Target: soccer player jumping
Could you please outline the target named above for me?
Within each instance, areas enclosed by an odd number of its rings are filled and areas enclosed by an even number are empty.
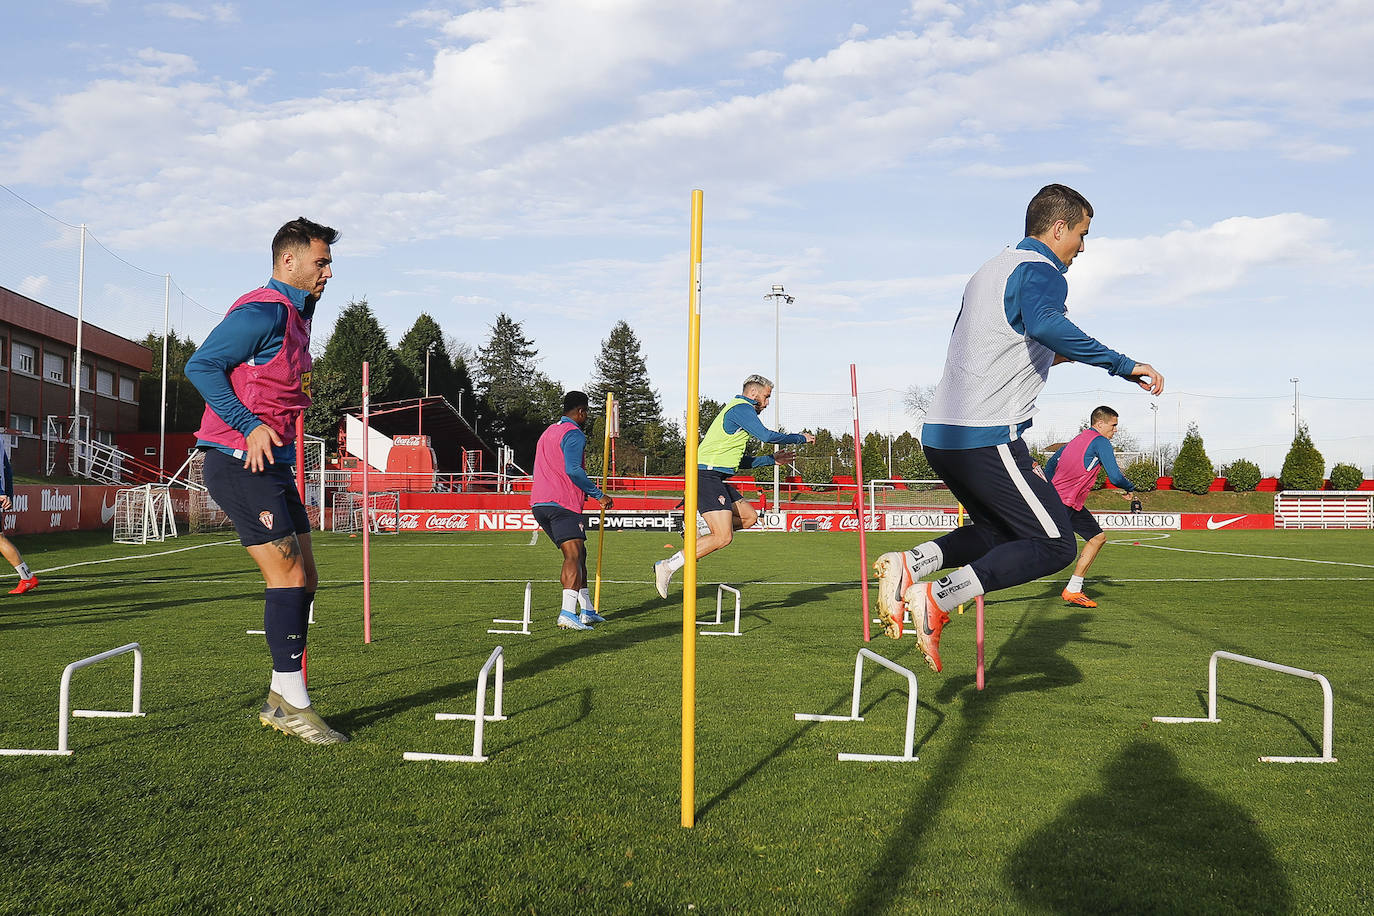
[[[883,554],[874,565],[879,574],[879,611],[887,636],[900,638],[904,611],[910,608],[923,656],[934,671],[942,670],[938,644],[949,610],[980,595],[1022,584],[1065,568],[1075,557],[1074,535],[1064,502],[1034,464],[1022,436],[1037,411],[1035,402],[1053,364],[1072,361],[1094,365],[1132,381],[1155,396],[1163,392],[1165,380],[1156,369],[1110,349],[1083,332],[1066,317],[1067,284],[1063,276],[1083,246],[1094,210],[1081,193],[1053,183],[1038,191],[1027,208],[1025,238],[985,263],[968,282],[954,326],[944,369],[922,432],[924,454],[975,523],[908,550]],[[953,566],[955,571],[937,581],[920,581],[936,571]]]
[[[273,668],[268,696],[259,713],[261,723],[314,744],[335,744],[349,739],[327,725],[314,710],[306,688],[303,669],[309,613],[318,582],[308,518],[293,478],[295,420],[310,405],[310,320],[332,272],[331,246],[338,238],[337,230],[300,218],[282,225],[272,241],[273,274],[268,284],[239,298],[187,363],[185,373],[207,402],[196,445],[204,451],[204,478],[209,494],[231,519],[241,542],[264,576],[265,586],[264,628]]]
[[[1098,605],[1083,592],[1084,577],[1106,541],[1106,535],[1091,513],[1084,506],[1085,498],[1094,485],[1099,470],[1105,472],[1111,483],[1124,491],[1123,496],[1128,500],[1134,500],[1134,486],[1119,470],[1111,443],[1119,425],[1118,412],[1107,406],[1099,406],[1092,411],[1089,426],[1055,453],[1045,466],[1045,472],[1068,509],[1072,528],[1085,542],[1073,574],[1062,594],[1065,602],[1093,609]]]
[[[750,528],[757,520],[757,511],[727,480],[740,469],[745,449],[750,437],[770,444],[797,444],[815,442],[815,436],[809,433],[786,434],[767,429],[757,417],[770,402],[774,383],[756,373],[744,381],[741,394],[736,396],[719,412],[710,425],[698,449],[698,511],[709,527],[709,533],[698,538],[696,553],[698,559],[731,544],[734,530]],[[655,585],[661,597],[666,598],[672,575],[686,563],[683,551],[654,564]],[[755,456],[747,467],[754,468],[789,462],[796,456],[792,451],[784,450],[772,455]],[[691,513],[691,507],[684,507],[684,513]]]

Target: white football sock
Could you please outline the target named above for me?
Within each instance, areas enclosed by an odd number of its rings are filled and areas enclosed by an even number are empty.
[[[273,670],[270,689],[278,694],[288,704],[297,708],[305,708],[310,706],[311,702],[306,687],[303,671],[287,672],[281,672]]]
[[[561,608],[562,612],[573,616],[577,616],[578,602],[578,591],[570,589],[562,589],[562,604]]]
[[[34,577],[26,562],[21,562],[19,565],[14,567],[21,580],[26,580]]]
[[[932,594],[936,603],[942,610],[947,612],[961,604],[972,600],[985,593],[983,586],[970,566],[965,566],[932,583]]]
[[[914,579],[924,579],[942,567],[944,563],[943,553],[940,548],[935,542],[931,541],[907,551],[907,561]]]
[[[1083,576],[1073,575],[1069,581],[1066,590],[1072,593],[1077,593],[1082,591],[1084,582]]]
[[[685,558],[682,551],[678,551],[667,560],[668,567],[673,573],[680,569],[685,565]]]
[[[578,599],[581,610],[591,610],[593,606],[589,590],[585,587],[578,592]]]

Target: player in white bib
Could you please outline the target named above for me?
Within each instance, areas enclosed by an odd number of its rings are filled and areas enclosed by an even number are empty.
[[[1042,188],[1028,205],[1024,238],[983,265],[967,284],[949,344],[945,366],[922,432],[923,449],[930,463],[968,512],[973,523],[906,551],[886,553],[874,564],[879,574],[879,611],[888,637],[901,637],[903,613],[910,609],[924,657],[936,672],[943,668],[937,645],[950,609],[989,592],[1022,584],[1063,569],[1076,558],[1074,535],[1063,501],[1033,462],[1022,436],[1038,410],[1034,404],[1052,365],[1072,361],[1098,366],[1158,396],[1163,390],[1163,376],[1151,366],[1106,347],[1067,319],[1065,272],[1083,247],[1094,210],[1085,198],[1071,188],[1056,183]],[[919,581],[939,570],[954,567],[953,572],[937,581]]]

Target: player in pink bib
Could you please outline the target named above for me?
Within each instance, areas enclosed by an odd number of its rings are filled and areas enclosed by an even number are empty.
[[[316,714],[305,686],[304,665],[307,628],[318,580],[311,544],[309,519],[293,480],[295,421],[310,404],[310,325],[316,303],[332,275],[331,247],[339,235],[334,229],[301,218],[282,225],[272,242],[273,270],[269,283],[240,297],[188,362],[185,373],[207,401],[197,443],[204,454],[205,487],[232,521],[241,542],[262,573],[265,584],[264,628],[273,668],[268,696],[259,713],[261,723],[314,744],[332,744],[349,740]]]
[[[1085,542],[1073,574],[1061,597],[1066,602],[1088,608],[1097,607],[1096,603],[1083,592],[1084,578],[1106,540],[1106,535],[1084,504],[1087,495],[1095,484],[1099,471],[1105,472],[1112,483],[1123,490],[1126,499],[1133,499],[1134,486],[1119,470],[1111,443],[1118,426],[1118,413],[1110,407],[1100,405],[1090,414],[1090,425],[1056,452],[1046,464],[1045,472],[1068,509],[1072,528]]]

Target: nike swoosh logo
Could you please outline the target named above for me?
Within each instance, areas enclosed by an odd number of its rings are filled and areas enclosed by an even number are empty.
[[[304,653],[296,653],[289,656],[292,660],[301,658]]]
[[[101,514],[101,522],[102,526],[110,521],[115,515],[115,505],[106,505],[105,498],[107,497],[102,497]]]
[[[1208,530],[1215,530],[1220,529],[1239,521],[1247,516],[1242,515],[1234,518],[1228,519],[1218,522],[1210,515],[1207,521],[1206,526]]]

